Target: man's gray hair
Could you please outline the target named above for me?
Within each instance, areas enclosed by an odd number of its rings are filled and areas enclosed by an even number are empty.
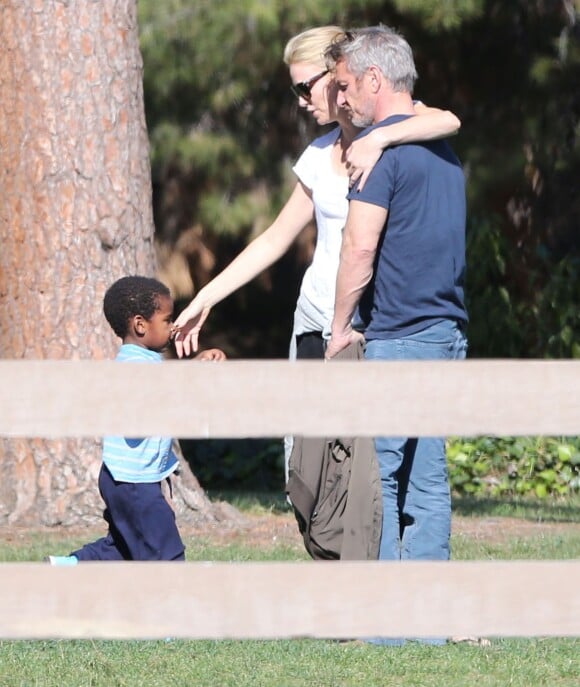
[[[394,30],[382,25],[347,32],[338,40],[332,43],[325,52],[327,66],[333,70],[339,60],[344,60],[349,71],[358,79],[372,66],[378,67],[385,78],[390,81],[395,92],[413,92],[414,84],[418,76],[415,66],[411,47],[403,37]]]

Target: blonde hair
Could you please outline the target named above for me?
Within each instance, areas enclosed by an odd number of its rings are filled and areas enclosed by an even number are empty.
[[[286,45],[283,57],[285,64],[289,65],[297,63],[306,63],[320,66],[323,69],[326,65],[324,53],[331,43],[342,38],[344,34],[344,30],[340,26],[330,25],[326,26],[309,29],[291,38]]]

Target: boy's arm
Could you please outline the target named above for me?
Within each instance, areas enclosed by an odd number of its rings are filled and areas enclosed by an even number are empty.
[[[215,348],[211,349],[207,349],[200,352],[194,357],[194,360],[205,361],[222,361],[227,359],[226,354],[220,349]]]

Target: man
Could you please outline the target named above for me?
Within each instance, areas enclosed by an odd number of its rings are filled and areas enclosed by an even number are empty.
[[[463,330],[468,318],[464,303],[465,251],[465,182],[461,165],[445,140],[426,143],[401,145],[385,151],[360,192],[353,188],[349,194],[349,212],[343,239],[331,339],[325,356],[329,359],[361,335],[350,326],[357,307],[364,326],[366,343],[365,358],[371,360],[464,359],[467,346]],[[451,506],[444,438],[381,437],[375,440],[381,477],[383,498],[383,528],[380,551],[382,560],[415,559],[448,560],[451,523]],[[395,32],[381,25],[354,32],[328,49],[326,58],[334,70],[338,89],[338,104],[349,112],[355,125],[363,127],[391,124],[413,115],[412,91],[417,75],[409,44]],[[385,392],[396,402],[397,388],[388,388]]]

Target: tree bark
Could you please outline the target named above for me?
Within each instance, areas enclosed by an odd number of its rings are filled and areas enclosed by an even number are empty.
[[[0,9],[0,169],[2,193],[0,197],[0,356],[12,358],[101,359],[113,357],[119,344],[102,315],[102,298],[107,287],[119,277],[131,274],[156,274],[148,141],[143,105],[142,70],[135,0],[3,0]],[[71,525],[99,519],[102,506],[96,484],[100,461],[100,438],[78,440],[0,439],[0,522]],[[209,504],[200,488],[200,509]]]

